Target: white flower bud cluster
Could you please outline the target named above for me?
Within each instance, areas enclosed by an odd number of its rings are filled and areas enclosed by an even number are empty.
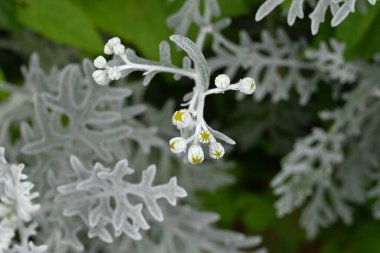
[[[203,118],[203,110],[202,113],[202,119],[197,119],[199,111],[194,105],[198,101],[199,103],[199,97],[194,96],[189,103],[189,109],[182,109],[174,113],[172,117],[172,122],[177,128],[181,130],[181,133],[186,132],[186,136],[193,131],[193,135],[187,138],[179,137],[175,137],[169,141],[171,151],[176,154],[187,153],[187,157],[190,163],[195,164],[201,164],[204,160],[204,153],[202,147],[202,145],[208,144],[209,156],[213,159],[219,159],[223,157],[225,153],[224,148],[221,143],[217,142],[215,138],[212,134],[213,130],[207,125]],[[230,79],[226,74],[220,74],[215,79],[215,89],[210,89],[204,93],[204,97],[208,95],[222,93],[229,90],[237,90],[245,94],[254,94],[256,87],[254,79],[247,77],[232,85]],[[188,143],[192,143],[189,148],[188,147]],[[226,141],[226,137],[222,140]]]
[[[121,72],[120,67],[116,66],[109,66],[106,60],[103,56],[98,56],[94,61],[94,66],[100,70],[93,71],[95,72],[92,75],[93,79],[99,84],[102,85],[106,85],[109,81],[114,80],[119,80],[121,77]],[[116,38],[109,39],[104,48],[104,53],[108,55],[112,55],[113,54],[117,55],[121,55],[125,53],[125,47],[122,43],[121,45],[121,41],[119,38],[115,37]]]
[[[256,89],[256,85],[254,79],[249,77],[242,79],[236,84],[231,84],[228,76],[224,74],[220,74],[222,75],[218,75],[215,79],[215,86],[218,88],[212,93],[220,93],[229,90],[237,90],[245,94],[250,95],[254,93]]]
[[[122,44],[120,39],[116,37],[109,39],[104,48],[104,53],[108,55],[113,55],[111,54],[119,55],[124,54],[125,50],[125,46]]]
[[[191,99],[182,105],[189,107],[176,111],[172,116],[172,123],[181,131],[181,136],[173,138],[169,141],[171,151],[176,154],[182,154],[187,152],[187,157],[190,163],[195,164],[199,164],[203,162],[204,158],[204,154],[202,146],[208,145],[209,156],[214,159],[218,159],[222,158],[225,152],[224,148],[221,143],[217,142],[216,137],[220,140],[233,145],[235,142],[227,136],[210,128],[206,123],[203,116],[204,112],[205,100],[208,95],[223,93],[227,91],[234,90],[249,95],[255,93],[256,85],[254,79],[249,77],[243,78],[239,82],[232,84],[228,75],[224,74],[219,74],[214,81],[215,87],[204,91],[197,82],[194,88]],[[119,38],[112,38],[106,44],[104,48],[104,53],[108,55],[116,55],[122,60],[124,64],[117,66],[111,66],[103,56],[97,57],[94,61],[94,65],[98,70],[94,71],[93,77],[96,82],[101,85],[105,85],[112,80],[119,80],[122,76],[122,71],[126,74],[135,71],[143,71],[145,75],[158,72],[165,72],[188,77],[192,79],[196,82],[200,81],[199,74],[196,69],[188,70],[176,67],[162,66],[159,62],[157,65],[153,62],[149,64],[142,62],[136,63],[129,59],[124,46]]]
[[[223,147],[218,141],[217,143],[215,139],[204,122],[201,127],[202,130],[198,133],[195,129],[196,129],[196,123],[193,119],[190,112],[186,109],[182,109],[173,113],[172,123],[180,129],[194,130],[194,134],[190,137],[186,139],[182,137],[177,137],[173,138],[169,141],[170,149],[173,153],[178,154],[185,153],[187,150],[187,157],[190,163],[195,164],[201,164],[204,160],[204,154],[201,144],[209,144],[209,153],[210,157],[214,159],[218,159],[222,158],[225,152]],[[188,144],[192,142],[192,143],[188,149]]]
[[[187,153],[187,157],[190,163],[195,164],[199,164],[203,162],[204,160],[204,153],[202,148],[201,145],[197,144],[198,143],[193,143],[188,150],[187,150],[187,146],[189,141],[181,137],[174,137],[176,138],[172,138],[169,142],[171,151],[176,154],[180,154],[185,152],[188,151]],[[225,153],[224,147],[223,147],[221,143],[214,141],[212,141],[209,145],[209,156],[213,159],[219,159],[223,157]]]
[[[121,77],[121,71],[119,67],[117,66],[108,66],[106,59],[102,56],[98,56],[94,61],[94,66],[100,69],[93,72],[92,76],[95,81],[100,85],[105,85],[111,80],[119,80]]]

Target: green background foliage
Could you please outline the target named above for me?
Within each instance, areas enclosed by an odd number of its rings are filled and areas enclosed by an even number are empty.
[[[104,43],[109,37],[118,36],[127,46],[137,49],[138,53],[147,58],[158,59],[158,44],[163,40],[167,40],[172,33],[166,24],[166,18],[181,6],[182,0],[169,1],[165,0],[0,0],[0,80],[22,83],[19,67],[27,62],[28,55],[35,51],[39,53],[45,66],[66,64],[72,61],[78,62],[84,57],[93,58],[102,52]],[[355,215],[356,223],[349,227],[339,224],[325,230],[313,241],[305,241],[305,235],[298,225],[298,212],[281,219],[276,218],[273,205],[275,198],[270,190],[269,182],[280,168],[280,160],[291,148],[296,138],[306,133],[318,121],[317,112],[332,105],[332,101],[325,100],[332,91],[327,88],[317,94],[311,101],[312,106],[297,107],[299,117],[305,118],[305,122],[301,121],[293,128],[285,133],[274,124],[267,123],[270,116],[275,118],[281,114],[280,110],[269,110],[267,114],[256,118],[258,127],[265,122],[268,129],[262,130],[253,146],[243,150],[238,145],[229,158],[235,161],[234,167],[230,170],[237,178],[236,184],[211,193],[199,193],[202,207],[206,210],[215,211],[221,215],[220,226],[250,234],[259,234],[263,236],[265,245],[270,252],[330,253],[334,252],[357,253],[373,253],[380,252],[380,224],[372,219],[369,206],[360,207]],[[311,36],[309,29],[309,19],[298,22],[292,27],[287,27],[286,20],[278,9],[263,21],[258,23],[254,23],[254,14],[262,0],[220,0],[222,15],[233,17],[233,25],[226,32],[233,40],[237,40],[239,30],[247,29],[254,39],[259,40],[260,31],[267,29],[271,31],[278,27],[283,27],[295,38],[305,37],[316,47],[320,41],[335,37],[347,45],[346,56],[350,59],[370,59],[373,54],[380,51],[380,6],[369,8],[367,15],[359,12],[350,15],[338,28],[331,28],[327,20],[316,37]],[[235,112],[239,106],[248,106],[252,108],[252,117],[256,117],[255,107],[287,108],[296,104],[297,97],[273,106],[270,101],[237,103],[231,94],[222,98],[218,97],[211,99],[206,109],[207,115],[216,120],[227,129],[237,127],[244,122],[244,117],[236,117]],[[146,100],[150,103],[161,106],[165,100],[171,97],[178,98],[188,90],[190,86],[173,89],[173,80],[168,78],[159,78],[149,86]],[[178,52],[173,52],[174,58],[180,59]],[[0,93],[0,99],[6,99],[5,93]]]

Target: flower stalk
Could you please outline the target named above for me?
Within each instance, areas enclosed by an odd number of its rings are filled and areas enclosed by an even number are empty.
[[[160,48],[161,52],[161,62],[154,62],[139,58],[129,49],[125,49],[119,38],[113,38],[108,41],[104,48],[105,54],[111,54],[121,59],[122,64],[116,65],[113,61],[107,62],[104,57],[100,56],[95,59],[94,64],[98,69],[93,73],[93,77],[96,82],[101,85],[106,85],[112,80],[117,80],[125,76],[134,71],[142,71],[145,78],[149,77],[148,82],[155,74],[160,72],[173,74],[177,76],[184,76],[193,80],[195,85],[191,99],[186,103],[182,104],[183,108],[175,112],[172,116],[172,123],[181,131],[181,136],[173,138],[169,141],[169,146],[171,151],[176,154],[182,154],[187,152],[188,161],[193,164],[199,164],[203,162],[205,156],[201,145],[209,145],[209,154],[212,159],[221,159],[225,153],[222,144],[216,139],[232,144],[236,144],[233,140],[208,126],[204,118],[204,109],[206,97],[210,95],[225,93],[227,91],[239,91],[245,94],[253,94],[256,88],[255,81],[249,77],[242,79],[237,83],[231,84],[230,79],[227,75],[223,74],[216,76],[214,83],[216,88],[209,88],[209,80],[210,76],[209,69],[202,53],[201,53],[198,45],[183,37],[179,36],[172,36],[171,38],[174,42],[188,53],[189,57],[194,63],[194,67],[189,66],[181,68],[172,65],[170,59],[166,59],[169,54],[167,43],[162,44]]]

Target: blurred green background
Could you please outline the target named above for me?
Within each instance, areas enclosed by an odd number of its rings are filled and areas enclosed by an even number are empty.
[[[238,146],[227,159],[236,161],[230,171],[237,177],[236,184],[211,193],[199,193],[203,210],[217,211],[221,216],[220,227],[231,229],[249,234],[258,234],[263,236],[265,245],[271,253],[290,252],[311,253],[315,252],[328,253],[337,252],[354,253],[373,253],[380,252],[380,224],[372,219],[370,206],[357,207],[355,213],[355,223],[348,227],[338,223],[327,229],[323,230],[317,238],[311,241],[305,240],[305,234],[298,226],[299,213],[295,213],[282,219],[277,219],[273,205],[275,200],[269,185],[272,178],[280,169],[280,161],[291,149],[295,140],[309,133],[312,126],[320,124],[317,113],[322,109],[333,107],[336,102],[329,100],[331,89],[325,86],[313,98],[308,106],[299,106],[296,95],[288,101],[274,104],[267,100],[257,103],[249,99],[237,103],[233,95],[211,98],[207,105],[207,114],[225,129],[230,129],[231,136],[245,124],[251,124],[254,134],[244,146]],[[169,1],[165,0],[0,0],[0,80],[22,84],[20,66],[27,63],[29,55],[33,52],[39,53],[43,64],[46,68],[52,65],[62,66],[71,62],[78,62],[85,57],[93,59],[102,52],[104,43],[109,37],[119,36],[127,46],[136,49],[140,55],[152,59],[158,59],[158,45],[160,41],[168,39],[172,32],[166,25],[166,18],[180,8],[184,0]],[[283,27],[293,39],[305,38],[315,48],[320,41],[336,38],[347,44],[346,59],[370,59],[373,54],[380,51],[380,9],[378,5],[368,9],[366,16],[358,12],[351,14],[338,28],[331,28],[327,21],[321,28],[317,36],[313,37],[310,33],[310,20],[297,21],[294,27],[288,27],[281,9],[275,11],[263,21],[258,23],[254,23],[254,13],[263,0],[219,0],[223,16],[230,16],[233,20],[232,26],[224,32],[232,40],[237,41],[239,30],[244,29],[256,40],[260,39],[260,32],[266,29],[272,32],[279,27]],[[191,85],[173,88],[173,80],[163,75],[154,80],[148,89],[146,96],[148,102],[160,107],[166,99],[175,97],[179,103],[179,98],[189,90]],[[190,38],[194,39],[195,27],[190,31]],[[181,55],[176,51],[174,58],[179,61]],[[210,53],[209,47],[206,47],[206,55]],[[284,125],[283,120],[292,123]],[[4,94],[0,94],[3,100]]]

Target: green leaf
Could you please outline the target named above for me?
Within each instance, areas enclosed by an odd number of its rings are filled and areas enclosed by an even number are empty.
[[[1,102],[9,98],[10,95],[9,92],[5,91],[0,89],[0,102]],[[0,84],[3,81],[5,81],[5,77],[2,69],[0,67]]]
[[[349,15],[347,19],[341,24],[337,27],[336,32],[336,37],[339,41],[347,43],[346,56],[351,59],[356,58],[363,58],[367,59],[371,58],[374,54],[380,51],[380,36],[379,29],[378,25],[380,21],[380,8],[377,6],[369,6],[367,14],[363,14],[358,11],[354,13]]]
[[[0,69],[0,82],[3,81],[5,81],[5,77],[3,72],[1,68]]]
[[[285,0],[281,5],[282,9],[288,11],[293,1],[289,0]]]
[[[369,221],[367,222],[362,222],[357,229],[353,239],[354,244],[353,247],[353,252],[363,252],[380,253],[379,243],[378,236],[380,232],[380,229],[377,222]]]
[[[243,0],[232,0],[234,1],[228,0],[218,0],[219,3],[221,11],[221,15],[225,17],[232,16],[240,16],[246,14],[250,14],[250,16],[252,12],[249,8],[247,3]]]
[[[103,47],[103,43],[96,31],[94,26],[91,21],[84,12],[77,8],[70,2],[66,0],[22,0],[18,5],[18,12],[21,23],[27,27],[59,43],[77,47],[87,52],[94,53],[99,53]]]
[[[11,31],[15,30],[16,27],[17,29],[17,21],[16,8],[16,4],[14,0],[7,0],[3,1],[0,1],[0,29],[3,29]]]
[[[206,192],[200,195],[202,202],[208,210],[218,213],[220,216],[220,220],[219,222],[222,227],[232,227],[235,222],[239,219],[240,215],[240,211],[236,205],[236,200],[235,196],[239,193],[234,191],[228,187],[224,187],[226,188],[219,189],[215,192],[212,193]]]
[[[237,202],[237,206],[242,210],[244,210],[242,213],[242,218],[247,229],[251,232],[256,232],[265,230],[270,228],[274,223],[277,220],[272,200],[268,197],[251,194],[240,195]]]
[[[179,9],[183,1],[135,0],[71,0],[72,3],[86,12],[99,29],[108,34],[108,37],[115,36],[119,37],[124,41],[134,44],[132,47],[137,48],[146,57],[152,59],[156,59],[158,55],[157,49],[160,42],[168,39],[174,32],[167,26],[166,21],[168,17]],[[237,15],[250,12],[244,0],[220,0],[222,16]],[[173,54],[174,62],[176,62],[176,54]]]
[[[99,29],[108,34],[108,37],[116,36],[127,42],[134,43],[133,47],[141,51],[144,56],[155,60],[158,56],[158,46],[161,41],[168,39],[172,32],[166,25],[166,19],[174,10],[171,2],[167,1],[149,0],[142,1],[138,0],[72,0],[72,3],[83,10],[89,16]]]

